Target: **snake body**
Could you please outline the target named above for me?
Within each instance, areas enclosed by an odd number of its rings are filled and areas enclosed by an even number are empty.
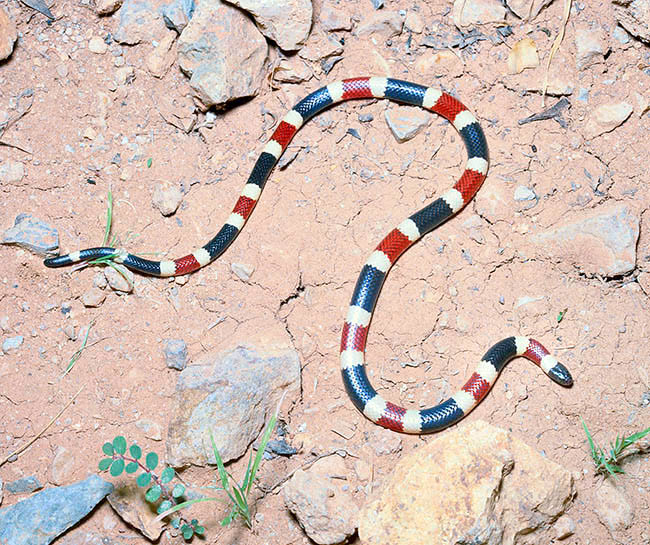
[[[405,409],[383,399],[372,386],[367,376],[364,358],[368,329],[384,279],[393,264],[403,252],[420,238],[460,211],[473,197],[484,181],[488,168],[488,151],[485,136],[476,118],[462,103],[452,96],[440,90],[392,78],[362,77],[332,83],[308,95],[284,116],[261,153],[233,210],[222,229],[204,246],[185,256],[174,260],[155,261],[144,259],[119,249],[108,247],[92,248],[44,260],[47,267],[58,267],[107,256],[131,269],[149,275],[164,277],[188,274],[208,264],[220,256],[235,239],[250,215],[273,168],[299,128],[308,120],[332,104],[352,99],[385,99],[422,107],[440,115],[449,121],[459,133],[466,147],[468,158],[464,172],[456,184],[433,202],[403,221],[384,238],[362,267],[343,327],[340,349],[341,371],[346,390],[353,403],[367,418],[384,427],[405,433],[425,433],[439,430],[461,419],[482,400],[507,362],[515,356],[523,356],[537,364],[556,382],[564,386],[572,385],[571,375],[538,341],[525,337],[510,337],[499,342],[489,349],[466,384],[449,399],[427,410]]]

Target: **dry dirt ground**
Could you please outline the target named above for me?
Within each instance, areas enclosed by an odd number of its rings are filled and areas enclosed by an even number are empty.
[[[595,513],[595,494],[602,480],[595,477],[580,421],[583,417],[601,443],[648,426],[649,301],[639,277],[650,268],[650,217],[647,180],[648,116],[633,115],[613,132],[587,141],[579,129],[596,105],[648,94],[648,47],[633,43],[625,47],[610,36],[615,24],[609,2],[583,3],[580,20],[607,28],[610,53],[600,68],[578,74],[574,65],[576,23],[570,19],[557,70],[590,92],[588,101],[572,99],[566,130],[551,120],[519,126],[516,121],[542,109],[541,98],[505,72],[508,47],[484,42],[475,50],[417,72],[413,61],[435,53],[423,47],[412,57],[404,56],[406,33],[389,44],[347,34],[344,57],[327,77],[317,69],[315,79],[300,85],[265,86],[260,95],[217,114],[214,128],[184,133],[161,118],[159,110],[166,103],[182,116],[194,116],[188,79],[175,67],[159,81],[142,66],[151,45],[122,47],[126,64],[136,67],[134,80],[114,86],[114,56],[72,46],[114,31],[115,18],[98,18],[90,7],[64,0],[55,6],[62,17],[53,24],[12,2],[21,38],[11,58],[0,66],[0,110],[27,88],[35,91],[32,109],[3,137],[30,151],[0,146],[0,161],[21,161],[27,173],[20,183],[0,187],[0,228],[7,229],[20,212],[34,215],[59,229],[62,252],[100,244],[110,187],[115,199],[113,232],[124,240],[133,232],[130,250],[179,257],[211,237],[221,227],[270,131],[264,109],[279,117],[301,97],[330,81],[363,74],[385,74],[453,90],[481,119],[490,147],[491,171],[475,202],[404,255],[386,281],[370,333],[368,357],[375,381],[390,399],[416,407],[433,405],[460,386],[489,345],[510,334],[534,334],[572,371],[576,385],[570,390],[561,389],[523,359],[508,365],[487,399],[470,415],[504,427],[575,474],[578,495],[568,512],[577,524],[576,534],[563,542],[572,545],[612,543],[612,538]],[[385,101],[348,102],[325,113],[327,123],[309,122],[295,138],[304,148],[286,170],[274,171],[256,209],[241,235],[221,259],[183,281],[136,277],[134,294],[110,293],[99,308],[85,308],[79,298],[92,287],[97,269],[47,270],[38,256],[12,246],[0,246],[0,309],[4,337],[25,336],[20,351],[0,357],[0,458],[32,438],[83,385],[80,396],[44,435],[14,461],[0,466],[0,478],[7,482],[29,474],[51,483],[51,460],[60,445],[72,451],[74,462],[63,484],[84,478],[97,467],[102,443],[120,433],[162,453],[163,442],[145,438],[134,422],[147,417],[166,431],[177,372],[164,365],[162,339],[184,338],[192,360],[207,351],[231,349],[239,344],[294,346],[302,362],[302,398],[284,411],[290,442],[306,455],[344,449],[369,463],[378,483],[400,457],[431,437],[397,436],[402,451],[379,457],[372,444],[384,436],[351,406],[341,385],[337,355],[341,326],[361,264],[384,234],[455,181],[465,161],[461,139],[436,117],[416,139],[398,145],[384,122]],[[634,272],[610,278],[584,274],[570,262],[548,257],[530,236],[609,202],[626,204],[642,222]],[[298,544],[305,541],[276,492],[260,500],[254,531],[209,529],[208,543]],[[650,543],[650,466],[646,455],[630,459],[618,484],[635,510],[634,523],[619,539],[631,545]],[[125,544],[146,543],[104,503],[80,526]],[[533,34],[545,59],[561,20],[562,4],[555,1],[534,23],[517,26],[517,39]],[[182,184],[186,192],[178,213],[166,219],[151,205],[153,185],[163,180]],[[260,479],[273,484],[301,462],[280,459],[262,464]],[[93,321],[90,345],[67,376],[60,376],[82,340],[79,333]],[[421,17],[444,21],[450,5],[419,3]],[[512,196],[518,185],[532,188],[540,201],[528,210]],[[351,473],[350,488],[361,506],[371,488]],[[213,469],[185,470],[186,480],[201,484],[214,479]],[[372,8],[365,2],[342,1],[339,6],[362,19]],[[254,269],[248,282],[233,274],[233,262]],[[390,9],[412,8],[411,2],[388,2]],[[373,113],[373,122],[360,124],[359,113]],[[3,507],[21,499],[5,493]],[[345,134],[348,128],[359,130],[363,140]],[[589,178],[606,180],[597,192]],[[122,162],[109,166],[118,152]]]

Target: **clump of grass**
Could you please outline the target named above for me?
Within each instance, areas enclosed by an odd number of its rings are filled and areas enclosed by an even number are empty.
[[[629,436],[617,436],[615,441],[610,443],[609,454],[602,448],[595,443],[583,419],[582,424],[589,443],[592,458],[596,467],[595,471],[606,476],[625,473],[620,464],[621,460],[628,454],[623,454],[624,450],[637,442],[650,433],[650,427],[644,430],[633,434]]]
[[[174,469],[168,466],[164,467],[159,476],[153,471],[158,467],[159,457],[155,452],[149,452],[144,458],[144,463],[142,463],[142,448],[133,443],[128,449],[129,455],[127,455],[127,440],[122,436],[116,436],[112,442],[105,443],[102,447],[102,451],[107,457],[102,459],[98,465],[100,471],[108,471],[114,477],[118,477],[124,472],[131,474],[142,471],[136,478],[137,485],[143,488],[147,488],[145,495],[146,501],[157,506],[157,513],[167,512],[185,496],[185,486],[179,482],[172,486],[168,484],[176,477]],[[190,540],[195,535],[203,535],[205,530],[196,519],[188,520],[181,515],[171,520],[171,525],[175,528],[179,529],[186,540]]]

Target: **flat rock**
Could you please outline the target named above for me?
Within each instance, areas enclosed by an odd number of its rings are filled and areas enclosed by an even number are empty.
[[[300,386],[300,364],[297,352],[288,349],[269,352],[240,346],[227,353],[206,355],[199,361],[187,367],[180,373],[176,387],[174,416],[169,424],[167,446],[167,459],[171,466],[177,467],[188,464],[203,465],[216,463],[210,442],[209,431],[213,433],[216,444],[224,462],[240,457],[260,432],[270,417],[283,393],[295,395]]]
[[[183,196],[181,189],[177,184],[167,183],[159,183],[155,185],[152,197],[152,205],[159,210],[163,216],[169,216],[174,214],[182,202]]]
[[[594,507],[599,519],[608,529],[614,538],[617,532],[628,529],[632,524],[634,516],[634,511],[627,497],[610,480],[604,480],[594,494]]]
[[[63,446],[59,446],[56,451],[50,466],[50,480],[53,484],[60,485],[69,480],[75,469],[76,461],[74,454]]]
[[[311,29],[313,8],[311,0],[227,0],[251,14],[263,35],[274,41],[282,50],[293,51],[299,49],[304,45]]]
[[[113,266],[108,266],[104,267],[104,274],[110,288],[119,293],[128,293],[132,292],[135,278],[133,272],[122,265],[114,262]]]
[[[25,477],[6,483],[6,490],[11,494],[20,494],[31,493],[44,487],[40,482],[37,477],[32,475]]]
[[[612,131],[626,121],[634,110],[633,105],[627,102],[614,103],[604,104],[595,108],[591,114],[584,128],[584,132],[585,138],[590,139],[608,132]]]
[[[132,526],[139,530],[144,536],[153,541],[157,540],[160,536],[165,525],[163,521],[154,522],[157,515],[156,511],[152,507],[146,500],[143,491],[133,479],[120,481],[116,484],[114,489],[108,496],[108,501],[116,513],[124,520]]]
[[[536,17],[543,8],[551,4],[554,0],[506,0],[507,6],[520,18],[527,21],[532,20]]]
[[[508,432],[481,421],[473,421],[447,432],[398,461],[388,480],[379,491],[378,497],[364,506],[360,514],[359,535],[364,545],[420,545],[424,543],[443,545],[470,543],[513,545],[525,533],[529,542],[548,543],[554,535],[551,524],[566,508],[575,491],[571,473],[543,456]]]
[[[11,506],[0,509],[0,543],[7,543],[13,545],[47,545],[56,539],[59,535],[85,517],[95,506],[102,499],[113,490],[113,485],[105,481],[96,475],[92,475],[86,479],[65,487],[56,487],[47,489]]]
[[[344,11],[335,7],[328,3],[327,3],[322,6],[318,21],[322,29],[327,31],[346,30],[352,30],[352,22],[350,16]]]
[[[163,342],[163,354],[167,367],[179,370],[183,370],[187,366],[188,355],[187,346],[184,340],[180,339],[165,339]]]
[[[17,184],[22,181],[25,175],[25,168],[22,162],[10,160],[6,160],[0,164],[0,182],[11,184]]]
[[[95,8],[95,12],[100,15],[110,15],[122,6],[122,0],[95,0],[94,4]]]
[[[639,235],[639,217],[626,204],[600,207],[579,215],[571,221],[532,236],[531,240],[538,245],[540,257],[547,256],[556,261],[562,261],[574,266],[583,273],[591,276],[598,275],[609,277],[628,273],[634,270],[636,261],[636,245]]]
[[[650,44],[650,0],[619,0],[614,3],[614,9],[618,23],[628,32],[634,36]]]
[[[385,40],[397,36],[401,33],[404,22],[404,18],[396,11],[382,11],[372,13],[362,20],[357,27],[355,33],[359,36],[376,34],[380,36]]]
[[[342,491],[335,483],[331,476],[325,475],[313,470],[306,471],[299,469],[286,484],[283,489],[283,493],[286,507],[292,512],[311,540],[320,545],[332,545],[344,542],[348,537],[354,534],[358,523],[359,510],[350,494]]]
[[[505,21],[506,13],[506,9],[503,5],[500,0],[454,0],[453,11],[453,21],[455,26],[460,29],[465,29],[476,25],[480,25],[492,23],[501,23]]]
[[[2,235],[2,244],[14,244],[40,255],[45,256],[52,254],[59,248],[59,239],[57,229],[38,219],[28,214],[19,214],[15,219],[14,226],[4,231]]]
[[[15,337],[10,337],[3,340],[2,345],[2,353],[7,354],[14,353],[18,351],[22,345],[24,341],[24,336],[13,336]]]
[[[146,0],[124,0],[123,4],[119,12],[119,25],[112,37],[119,43],[133,45],[143,42],[149,42],[160,39],[165,36],[167,31],[161,13],[155,4]]]
[[[604,57],[609,48],[606,41],[606,37],[604,32],[601,28],[582,27],[575,30],[576,58],[576,65],[579,70],[584,70],[598,63],[604,62]]]
[[[13,51],[15,42],[16,42],[18,35],[16,26],[3,7],[0,7],[0,60],[8,58]]]
[[[429,113],[417,108],[401,105],[385,111],[385,119],[394,137],[401,143],[409,140],[413,138],[426,127],[430,124],[432,117]]]
[[[86,307],[90,308],[94,308],[99,307],[103,303],[106,298],[106,293],[101,289],[97,287],[92,287],[81,296],[82,304]],[[102,274],[102,278],[106,279],[105,278]]]
[[[161,79],[168,71],[174,63],[176,59],[176,52],[174,48],[175,37],[173,33],[168,33],[158,44],[151,53],[147,56],[146,61],[147,70],[154,76]]]
[[[306,60],[316,62],[333,56],[342,54],[344,49],[341,43],[334,37],[322,32],[316,32],[311,35],[307,45],[300,50],[299,57]]]
[[[193,15],[196,6],[194,0],[174,0],[174,1],[164,6],[161,11],[164,21],[167,27],[174,30],[180,34],[188,24]]]
[[[286,59],[282,59],[274,72],[273,77],[275,81],[287,83],[300,83],[311,79],[313,73],[307,64],[301,59],[294,55],[292,58]]]
[[[222,105],[232,100],[257,94],[264,80],[268,46],[266,41],[252,21],[237,8],[225,4],[219,0],[209,0],[199,4],[191,20],[182,33],[178,42],[178,61],[182,70],[191,76],[190,84],[196,96],[206,108],[215,105]]]

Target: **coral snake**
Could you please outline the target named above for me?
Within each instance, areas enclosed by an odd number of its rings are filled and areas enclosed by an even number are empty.
[[[234,240],[250,215],[271,172],[296,132],[305,122],[332,104],[351,99],[387,99],[421,107],[441,115],[453,125],[463,139],[468,155],[465,171],[455,185],[436,200],[402,222],[383,239],[362,267],[343,326],[340,348],[341,372],[346,389],[353,403],[367,418],[384,427],[401,432],[422,433],[437,431],[461,419],[482,400],[507,362],[515,356],[523,356],[537,364],[554,381],[564,386],[572,385],[571,375],[538,341],[525,337],[510,337],[499,342],[488,350],[465,385],[448,399],[436,406],[425,410],[405,409],[383,399],[372,386],[367,376],[364,358],[368,328],[384,280],[390,268],[403,252],[420,238],[460,211],[473,197],[486,177],[488,166],[488,151],[485,136],[476,118],[460,101],[445,92],[413,83],[385,77],[364,77],[348,79],[330,84],[315,91],[300,101],[285,115],[261,153],[235,206],[222,229],[204,246],[185,256],[174,260],[155,261],[147,260],[121,250],[108,247],[92,248],[44,260],[47,267],[57,267],[108,256],[132,270],[153,276],[166,277],[190,273],[210,263],[222,254]]]

